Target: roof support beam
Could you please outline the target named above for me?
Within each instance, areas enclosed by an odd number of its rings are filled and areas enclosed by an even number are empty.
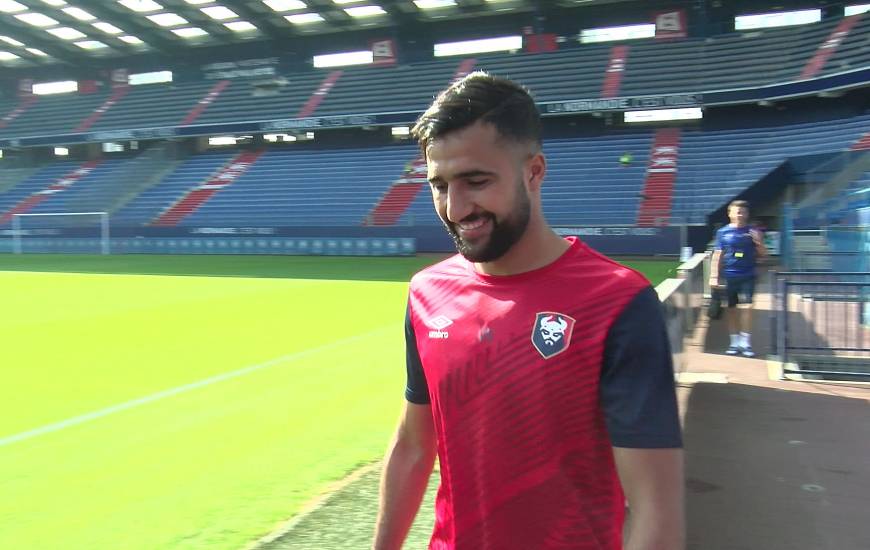
[[[43,51],[50,56],[69,65],[80,66],[84,60],[77,56],[66,47],[58,46],[58,40],[41,30],[22,23],[9,14],[1,14],[0,19],[0,24],[3,28],[0,34],[7,36],[23,43],[28,47],[33,47]]]
[[[77,0],[77,5],[104,21],[124,30],[128,34],[133,35],[141,39],[155,51],[169,56],[173,55],[173,46],[170,41],[175,39],[174,35],[169,39],[162,37],[158,30],[151,27],[150,23],[136,21],[135,17],[126,17],[107,7],[105,0]],[[129,48],[131,53],[140,51],[133,48]],[[119,5],[119,9],[125,9]]]

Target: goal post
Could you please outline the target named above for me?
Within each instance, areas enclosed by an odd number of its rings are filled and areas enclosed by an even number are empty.
[[[99,225],[100,236],[99,239],[99,247],[101,254],[107,255],[110,254],[109,225],[109,216],[108,212],[57,212],[55,213],[22,213],[14,214],[12,218],[12,244],[13,252],[17,254],[24,254],[23,238],[28,230],[22,227],[22,222],[28,219],[37,219],[46,220],[53,219],[59,221],[64,218],[72,218],[78,220],[89,218],[96,218],[95,225]],[[66,226],[66,227],[81,226],[77,223]]]

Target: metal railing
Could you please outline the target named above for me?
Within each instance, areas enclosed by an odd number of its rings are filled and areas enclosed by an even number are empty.
[[[836,272],[841,271],[843,267],[849,267],[853,265],[858,265],[866,253],[860,252],[836,252],[814,251],[803,251],[793,257],[790,268],[796,272],[809,272],[813,271],[832,272]]]
[[[870,228],[862,226],[832,226],[818,229],[800,230],[789,230],[781,232],[783,251],[783,261],[790,271],[826,271],[830,272],[863,271],[870,269]]]
[[[685,281],[682,290],[685,296],[686,310],[686,331],[691,331],[701,317],[704,304],[704,299],[709,281],[709,255],[705,253],[694,254],[688,261],[680,265],[677,269],[678,277]]]
[[[794,374],[815,379],[870,380],[870,272],[811,273],[801,272],[781,272],[774,275],[774,297],[772,326],[777,354],[781,361],[783,375]]]
[[[700,252],[677,268],[678,278],[667,279],[663,281],[656,287],[656,291],[662,304],[667,333],[674,361],[675,373],[685,371],[685,348],[684,341],[687,335],[693,331],[702,311],[704,292],[707,277],[705,265],[708,255]]]

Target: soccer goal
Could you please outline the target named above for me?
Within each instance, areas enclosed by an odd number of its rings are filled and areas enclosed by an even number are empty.
[[[109,227],[109,216],[107,212],[63,212],[61,213],[26,213],[14,214],[12,220],[12,247],[15,254],[30,252],[65,252],[110,254]]]

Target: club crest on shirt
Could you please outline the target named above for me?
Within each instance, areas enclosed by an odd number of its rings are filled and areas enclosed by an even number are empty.
[[[538,312],[536,316],[531,336],[531,340],[533,345],[543,358],[548,359],[566,350],[570,344],[572,334],[575,321],[572,317],[557,312]]]

